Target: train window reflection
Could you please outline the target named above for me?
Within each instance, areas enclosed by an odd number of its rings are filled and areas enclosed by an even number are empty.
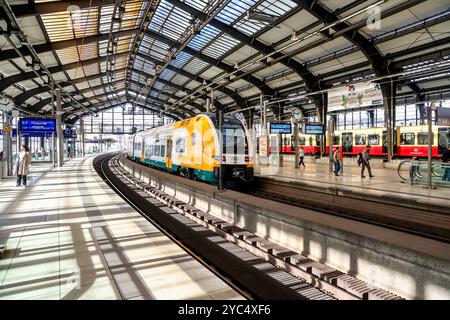
[[[306,145],[306,137],[300,136],[299,139],[299,145],[302,146]]]
[[[369,134],[368,137],[368,144],[372,145],[376,145],[376,146],[380,144],[380,135],[378,134]]]
[[[366,145],[367,143],[367,136],[365,134],[357,135],[359,134],[355,135],[355,145]]]
[[[415,133],[411,132],[407,132],[405,133],[401,133],[400,138],[400,144],[403,145],[414,145],[415,143]]]
[[[418,133],[417,137],[418,141],[418,145],[428,145],[428,132],[420,132],[422,133]],[[434,136],[433,132],[431,136],[432,144],[434,143]]]

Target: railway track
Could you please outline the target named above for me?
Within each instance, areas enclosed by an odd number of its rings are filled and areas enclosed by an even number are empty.
[[[119,165],[118,159],[109,154],[94,162],[97,171],[122,197],[142,214],[209,269],[248,299],[278,300],[303,299],[318,300],[341,299],[402,299],[396,295],[370,285],[361,280],[329,267],[267,240],[197,209],[132,176]]]
[[[408,205],[397,202],[395,203],[390,202],[385,199],[379,200],[368,197],[356,196],[339,194],[335,192],[319,190],[306,186],[296,185],[295,184],[258,177],[255,182],[255,188],[247,193],[258,197],[281,202],[296,206],[372,224],[395,230],[401,231],[444,242],[450,244],[450,209],[439,209],[428,206],[428,209],[418,206]]]

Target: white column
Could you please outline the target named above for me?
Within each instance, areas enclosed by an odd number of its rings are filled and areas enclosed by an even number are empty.
[[[64,142],[64,138],[61,123],[61,92],[59,88],[58,87],[55,91],[56,95],[56,119],[57,141],[57,161],[58,167],[62,167],[62,166],[64,162],[64,156],[63,152],[64,148],[63,144]]]

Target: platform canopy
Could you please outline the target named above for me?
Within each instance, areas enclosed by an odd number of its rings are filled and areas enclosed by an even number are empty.
[[[0,94],[12,99],[17,107],[24,113],[44,115],[52,113],[51,84],[59,86],[63,92],[64,122],[75,122],[80,116],[123,104],[127,102],[177,118],[183,118],[205,111],[206,98],[214,94],[214,106],[229,111],[246,109],[251,112],[261,99],[280,101],[271,106],[274,116],[297,107],[303,114],[314,113],[320,106],[319,96],[331,88],[366,81],[376,81],[381,85],[395,80],[397,97],[414,97],[434,94],[445,95],[450,92],[450,6],[448,0],[221,0],[89,0],[67,1],[43,0],[0,0]]]

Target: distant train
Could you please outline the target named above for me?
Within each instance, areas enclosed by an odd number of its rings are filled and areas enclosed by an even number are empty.
[[[373,156],[387,156],[387,141],[386,128],[378,128],[359,129],[349,130],[335,130],[333,138],[333,152],[338,145],[342,148],[342,153],[349,156],[356,155],[368,144],[372,146],[370,154]],[[425,124],[424,126],[399,126],[394,129],[394,156],[401,157],[428,157],[428,129]],[[433,126],[432,147],[432,157],[440,157],[450,142],[450,127],[438,126]],[[307,135],[299,134],[299,147],[303,148],[306,154],[310,154],[315,155],[320,154],[320,135]],[[282,134],[281,144],[281,153],[294,153],[294,136]],[[328,142],[324,151],[328,154],[329,150]],[[277,135],[271,135],[271,141]]]
[[[252,182],[254,175],[251,140],[248,131],[241,121],[231,116],[224,115],[222,131],[222,153],[220,153],[219,134],[215,114],[206,113],[168,125],[139,132],[135,134],[127,148],[127,154],[133,160],[142,164],[191,179],[215,184],[219,183],[220,156],[222,156],[222,173],[224,185],[234,187]]]

